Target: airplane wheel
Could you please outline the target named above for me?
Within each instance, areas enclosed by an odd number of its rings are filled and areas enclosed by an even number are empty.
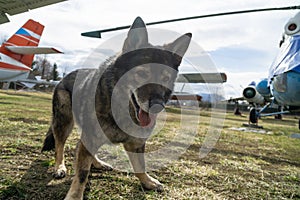
[[[258,118],[256,113],[256,109],[255,108],[251,108],[250,111],[249,115],[249,119],[251,123],[257,123],[258,122]]]

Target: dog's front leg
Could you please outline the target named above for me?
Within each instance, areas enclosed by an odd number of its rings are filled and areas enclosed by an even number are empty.
[[[65,200],[79,200],[83,199],[83,195],[86,183],[87,183],[89,173],[93,158],[92,156],[84,146],[80,140],[78,147],[76,159],[75,168],[75,175],[72,182],[71,186],[65,198]]]
[[[147,174],[145,168],[145,162],[144,155],[145,147],[145,143],[142,145],[137,145],[130,143],[126,143],[125,142],[124,147],[129,157],[129,159],[131,163],[136,176],[140,181],[142,185],[145,189],[161,191],[163,191],[163,185],[156,179]]]

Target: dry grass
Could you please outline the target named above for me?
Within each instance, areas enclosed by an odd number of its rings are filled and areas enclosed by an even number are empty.
[[[164,183],[165,192],[144,191],[137,180],[130,171],[92,172],[89,179],[88,188],[85,193],[85,199],[300,199],[300,140],[289,138],[290,133],[298,132],[296,117],[284,117],[284,121],[276,121],[271,118],[262,119],[260,122],[270,134],[262,134],[230,130],[231,127],[241,127],[241,124],[247,121],[247,117],[236,117],[228,112],[220,137],[213,150],[205,157],[200,159],[199,152],[211,123],[210,112],[201,110],[201,122],[193,142],[189,144],[188,149],[177,159],[167,163],[149,173]],[[0,91],[0,199],[63,199],[69,187],[73,173],[72,166],[77,135],[75,129],[73,135],[68,142],[66,153],[68,170],[68,176],[61,180],[54,180],[52,176],[54,160],[54,152],[40,153],[41,146],[50,121],[51,111],[51,94],[36,93],[28,92]],[[148,141],[147,151],[157,150],[165,146],[175,135],[180,127],[180,117],[191,117],[186,113],[181,115],[178,109],[170,108],[168,114],[167,122],[161,131]],[[175,153],[178,147],[183,146],[184,139],[180,139],[172,147]],[[106,156],[104,149],[100,154]],[[192,134],[187,130],[185,134]]]

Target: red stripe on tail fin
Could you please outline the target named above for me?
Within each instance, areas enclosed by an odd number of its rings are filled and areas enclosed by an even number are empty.
[[[44,27],[43,25],[35,21],[30,19],[11,37],[5,42],[1,45],[0,52],[24,64],[29,67],[31,67],[33,60],[34,56],[33,54],[27,55],[25,55],[14,53],[5,48],[7,46],[38,46]]]

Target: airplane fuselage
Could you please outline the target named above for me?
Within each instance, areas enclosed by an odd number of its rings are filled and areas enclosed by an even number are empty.
[[[271,80],[271,82],[270,86],[271,92],[276,102],[280,105],[296,106],[300,106],[300,73],[293,71],[289,71],[284,73],[283,73],[276,76]]]
[[[282,39],[279,44],[280,50],[277,56],[270,67],[268,79],[266,78],[262,80],[257,84],[251,84],[243,90],[243,96],[252,106],[249,115],[249,123],[257,125],[259,117],[275,115],[275,119],[282,119],[282,114],[300,111],[300,39],[300,12],[287,22],[284,28],[284,34]],[[278,105],[278,112],[264,113],[264,111],[272,105]],[[255,108],[257,105],[265,105],[260,109]],[[299,130],[300,128],[300,119],[299,121]]]

